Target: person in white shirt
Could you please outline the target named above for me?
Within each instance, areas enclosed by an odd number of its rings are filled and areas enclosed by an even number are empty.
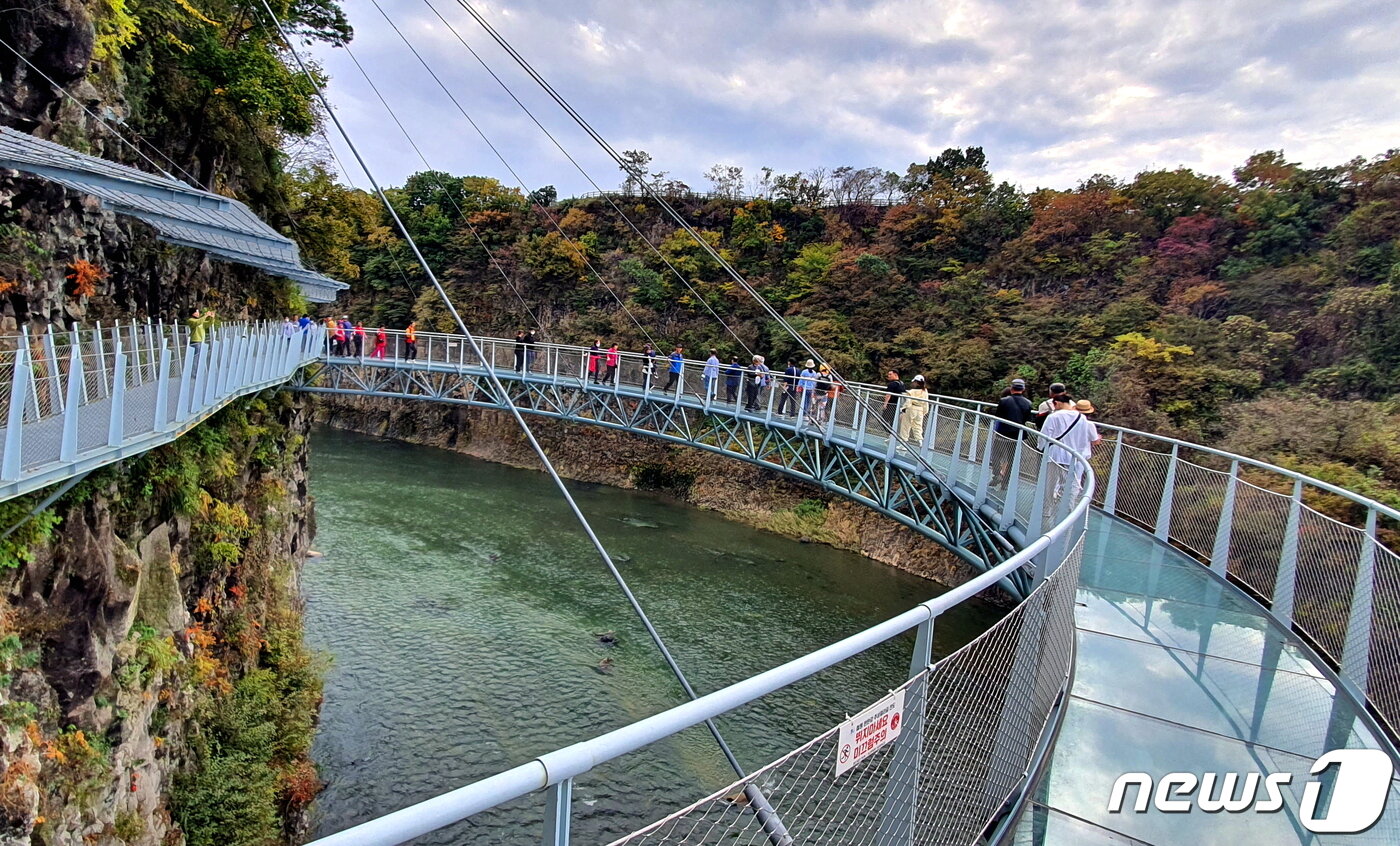
[[[708,399],[716,395],[712,392],[716,387],[720,369],[720,362],[716,349],[710,349],[708,358],[702,370],[703,397]]]
[[[1081,483],[1081,465],[1077,465],[1075,457],[1081,457],[1087,462],[1091,455],[1093,445],[1098,438],[1097,428],[1075,408],[1075,401],[1067,395],[1059,395],[1052,400],[1054,409],[1041,426],[1040,446],[1050,463],[1048,470],[1048,481],[1053,484],[1053,497],[1057,502],[1064,492],[1065,482],[1069,483],[1071,498],[1078,495]],[[1047,508],[1052,509],[1051,503],[1047,501]],[[1061,443],[1050,443],[1052,439]]]

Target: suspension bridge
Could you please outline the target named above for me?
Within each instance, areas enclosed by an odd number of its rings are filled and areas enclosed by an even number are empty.
[[[573,784],[595,766],[761,698],[911,630],[916,633],[909,678],[889,683],[904,698],[901,738],[838,775],[840,713],[831,714],[833,731],[618,843],[1064,843],[1179,842],[1193,826],[1221,835],[1237,825],[1242,842],[1310,842],[1302,791],[1313,759],[1334,748],[1380,749],[1392,755],[1398,695],[1395,616],[1400,558],[1380,540],[1381,527],[1400,523],[1394,511],[1333,486],[1238,455],[1110,426],[1080,487],[1045,460],[1033,432],[1018,440],[996,437],[980,402],[930,397],[922,431],[902,442],[879,419],[880,387],[847,383],[823,418],[778,414],[776,390],[765,391],[755,410],[721,399],[716,382],[701,382],[702,362],[688,360],[670,392],[659,386],[652,360],[626,353],[610,382],[592,381],[585,348],[540,343],[522,368],[511,339],[478,338],[478,354],[463,336],[419,332],[414,356],[396,332],[383,358],[331,355],[321,327],[290,331],[276,323],[227,324],[196,345],[181,326],[133,322],[60,334],[8,338],[0,365],[4,497],[56,486],[175,438],[234,398],[279,385],[291,390],[501,408],[683,444],[783,472],[870,508],[939,543],[979,571],[972,581],[882,624],[737,684],[320,841],[327,844],[400,842],[535,791],[546,790],[548,842],[567,842]],[[1220,815],[1109,814],[1109,791],[1118,775],[1148,768],[1294,773],[1282,814]],[[966,648],[933,664],[930,639],[940,613],[995,584],[1019,600],[1014,610]],[[1400,817],[1388,812],[1376,827],[1346,842],[1396,842]],[[1351,503],[1358,519],[1341,522],[1311,507],[1320,496]],[[759,787],[770,816],[733,800],[748,787]]]

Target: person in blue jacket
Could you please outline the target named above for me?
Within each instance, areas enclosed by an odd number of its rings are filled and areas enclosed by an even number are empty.
[[[683,346],[677,345],[669,358],[670,363],[668,371],[668,380],[663,390],[668,392],[675,389],[681,374],[683,367]]]

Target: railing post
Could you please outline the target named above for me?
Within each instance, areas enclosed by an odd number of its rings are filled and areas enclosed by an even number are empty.
[[[941,407],[941,402],[935,401],[930,406],[920,449],[920,456],[923,463],[927,464],[930,453],[934,447],[934,441],[937,435],[938,418]]]
[[[1296,479],[1290,503],[1288,521],[1282,541],[1280,560],[1270,610],[1286,630],[1290,629],[1295,597],[1297,562],[1299,547],[1299,534],[1301,519],[1303,479]]]
[[[570,825],[572,786],[572,779],[565,779],[549,788],[545,818],[544,846],[567,846],[570,841]]]
[[[124,409],[127,373],[127,356],[118,339],[114,346],[114,364],[107,445],[114,447],[119,446],[124,438]]]
[[[161,337],[158,368],[156,380],[156,394],[153,424],[155,431],[163,431],[168,421],[168,388],[171,360],[171,351],[166,340]]]
[[[983,454],[973,506],[977,507],[986,502],[990,485],[991,473],[991,464],[992,454],[996,447],[997,437],[995,430],[996,420],[987,419],[988,434],[984,441]]]
[[[775,400],[778,392],[771,383],[768,387],[768,395],[764,420],[765,426],[771,426],[774,410]],[[713,388],[713,383],[718,381],[718,376],[710,383]],[[771,375],[765,377],[771,379]]]
[[[1341,665],[1341,679],[1355,685],[1358,701],[1366,701],[1373,627],[1371,623],[1377,550],[1378,513],[1374,508],[1368,508],[1366,530],[1353,589]]]
[[[8,411],[3,457],[0,461],[0,477],[5,481],[17,481],[20,477],[22,466],[22,450],[24,408],[27,401],[27,390],[29,383],[27,371],[29,352],[26,344],[16,349],[11,384],[10,405]]]
[[[890,759],[884,805],[879,830],[873,842],[882,846],[895,846],[914,843],[918,789],[921,779],[922,747],[924,736],[928,688],[926,679],[922,684],[911,685],[907,690],[904,704],[903,727]],[[918,625],[908,678],[913,679],[924,673],[932,662],[932,644],[936,617],[932,616]]]
[[[141,348],[136,320],[134,318],[130,321],[129,328],[129,346],[136,366],[135,373],[135,379],[137,386],[143,383],[141,371]]]
[[[1233,522],[1239,475],[1239,461],[1232,460],[1212,551],[1210,565],[1212,570],[1222,577],[1227,575],[1233,527]]]
[[[60,460],[67,462],[75,461],[77,456],[77,443],[78,419],[84,382],[83,364],[80,346],[75,344],[70,347],[70,361],[66,391],[66,400],[64,408],[62,437],[60,451]]]
[[[65,399],[59,377],[59,369],[53,330],[51,325],[43,336],[43,340],[46,358],[46,373],[49,384],[49,390],[58,411],[62,412],[65,407]]]
[[[1017,515],[1017,508],[1019,501],[1019,489],[1021,481],[1021,474],[1020,470],[1023,446],[1026,432],[1019,432],[1013,450],[1006,493],[998,529],[1004,531],[1012,525]],[[1036,537],[1027,533],[1027,539],[1032,540]]]
[[[1118,492],[1118,484],[1124,444],[1124,435],[1121,431],[1114,440],[1114,445],[1107,482],[1105,487],[1103,508],[1106,513],[1116,514],[1116,500]]]
[[[834,430],[837,412],[837,407],[843,392],[838,390],[835,396],[831,397],[829,405],[827,418],[824,423],[824,438],[825,442],[829,443]],[[857,408],[865,404],[856,402]]]
[[[887,448],[885,454],[885,459],[887,463],[893,460],[896,450],[900,444],[898,435],[899,425],[902,415],[906,413],[909,400],[902,395],[896,398],[895,424],[891,428],[887,436]]]
[[[180,381],[178,387],[175,414],[175,423],[183,423],[188,417],[196,386],[194,382],[198,372],[195,367],[194,354],[195,346],[187,345],[182,356]]]
[[[963,439],[963,432],[965,424],[965,411],[959,408],[959,415],[955,437],[955,442],[949,462],[947,474],[947,481],[950,491],[957,486],[962,457]]]
[[[1162,494],[1159,506],[1154,534],[1157,539],[1167,541],[1170,537],[1172,508],[1174,500],[1174,490],[1179,462],[1179,444],[1173,443],[1171,451]]]
[[[20,342],[25,346],[26,350],[30,350],[28,373],[29,388],[28,393],[28,402],[33,402],[34,412],[34,422],[42,418],[43,410],[39,404],[39,395],[37,378],[35,372],[35,362],[32,353],[31,341],[27,323],[21,329],[21,337]]]
[[[869,409],[867,404],[857,404],[853,413],[853,423],[856,435],[855,442],[855,447],[858,451],[863,447],[867,434]],[[815,407],[815,396],[812,399],[812,406]]]
[[[99,376],[103,398],[109,395],[106,378],[105,351],[100,321],[95,321],[93,331],[95,351],[97,360],[95,369]]]

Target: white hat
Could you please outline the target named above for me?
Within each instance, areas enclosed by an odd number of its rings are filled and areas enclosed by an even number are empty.
[[[922,383],[925,381],[924,375],[920,374],[914,376],[912,380],[913,382]]]

